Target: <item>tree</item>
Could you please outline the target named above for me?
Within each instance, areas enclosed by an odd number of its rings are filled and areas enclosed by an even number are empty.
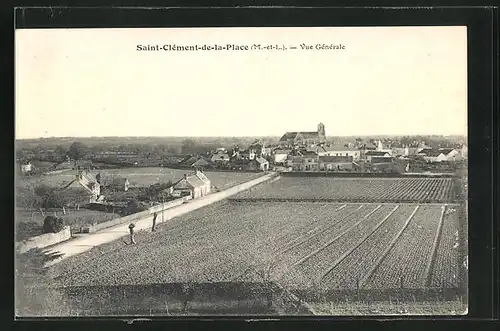
[[[55,150],[55,157],[56,157],[58,161],[64,161],[68,153],[68,150],[62,146],[60,145],[58,145]]]
[[[194,151],[196,146],[196,142],[192,139],[184,139],[182,143],[182,152],[183,154],[187,154],[192,152]]]
[[[82,143],[78,142],[74,142],[69,148],[68,152],[68,156],[75,161],[75,167],[77,161],[82,159],[86,156],[88,151],[88,147]]]

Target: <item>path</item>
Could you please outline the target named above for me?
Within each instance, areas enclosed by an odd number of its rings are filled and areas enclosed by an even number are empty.
[[[87,251],[97,246],[117,240],[129,234],[128,223],[107,228],[88,235],[77,238],[55,245],[43,250],[46,255],[50,255],[59,256],[45,265],[50,266],[67,258]],[[165,210],[163,213],[163,222],[173,218],[203,207],[207,206],[213,203],[227,198],[244,190],[273,178],[276,173],[269,173],[262,176],[219,192],[210,194],[206,196],[192,200],[185,204]],[[135,231],[151,229],[153,216],[149,215],[145,217],[134,221],[135,227]],[[162,222],[161,218],[158,218],[157,225]]]

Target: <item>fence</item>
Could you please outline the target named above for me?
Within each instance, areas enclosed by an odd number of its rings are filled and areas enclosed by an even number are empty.
[[[63,230],[57,233],[49,233],[29,238],[29,239],[16,243],[16,249],[22,254],[27,252],[32,249],[37,248],[43,248],[71,239],[71,230],[69,226],[66,226]]]
[[[88,225],[81,228],[81,233],[91,233],[107,228],[117,225],[132,222],[139,219],[145,218],[154,213],[181,205],[192,198],[188,196],[189,197],[185,197],[170,201],[152,207],[145,211],[129,215],[109,221],[91,225]]]

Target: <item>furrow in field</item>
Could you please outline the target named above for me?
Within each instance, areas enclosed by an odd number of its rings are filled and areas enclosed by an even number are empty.
[[[365,288],[398,288],[402,286],[409,288],[421,288],[425,287],[425,270],[427,261],[429,256],[432,252],[432,244],[439,222],[441,207],[433,205],[431,206],[421,205],[406,229],[402,234],[399,240],[389,252],[386,257],[380,264],[371,277],[368,278],[365,284]]]
[[[340,210],[344,210],[345,205],[335,204],[329,204],[306,203],[304,204],[295,204],[293,209],[295,213],[286,218],[289,227],[285,229],[279,229],[275,227],[266,232],[266,237],[264,243],[256,246],[250,245],[250,247],[256,247],[251,250],[247,249],[246,256],[254,256],[251,263],[239,274],[232,272],[234,280],[244,277],[250,273],[256,268],[255,266],[264,264],[268,261],[274,261],[271,263],[279,263],[275,258],[275,254],[285,247],[302,240],[306,236],[314,235],[322,229],[331,225],[331,219],[324,217],[324,214],[336,215]],[[281,214],[275,214],[276,218],[282,218]],[[357,206],[352,206],[353,211]]]
[[[316,249],[316,252],[308,258],[302,258],[301,263],[296,263],[296,267],[284,278],[291,278],[294,282],[296,278],[305,278],[317,281],[326,270],[331,266],[333,262],[337,260],[349,250],[351,249],[353,244],[361,240],[369,235],[377,224],[382,219],[394,209],[394,205],[383,205],[379,208],[374,205],[370,211],[366,210],[364,215],[361,216],[357,221],[352,223],[351,227],[348,232],[342,233],[333,237],[329,245],[325,245],[325,249]]]
[[[322,283],[334,288],[355,288],[359,279],[369,270],[371,264],[383,251],[386,246],[394,236],[401,228],[412,211],[406,206],[402,206],[398,205],[388,214],[368,236],[357,242],[347,254],[334,263],[322,278]]]
[[[342,255],[348,255],[352,246],[356,244],[349,238],[351,234],[363,240],[375,227],[380,226],[377,221],[377,217],[383,217],[384,213],[389,214],[398,207],[393,206],[384,206],[379,208],[368,216],[365,221],[358,224],[351,231],[347,232],[345,231],[362,219],[377,207],[372,205],[373,207],[360,210],[346,218],[344,223],[329,232],[325,232],[320,241],[309,240],[306,245],[299,247],[280,259],[288,266],[278,277],[284,282],[298,284],[305,282],[309,282],[321,276],[333,263],[336,263],[343,259]],[[328,258],[327,263],[321,258],[332,253],[339,257],[335,262]],[[310,255],[302,264],[296,264],[299,262]],[[339,237],[328,245],[326,244],[336,237]],[[323,245],[325,248],[319,250]],[[343,236],[339,235],[346,232]],[[369,228],[368,232],[365,227]]]
[[[459,233],[458,220],[458,208],[456,207],[448,206],[447,210],[443,218],[442,230],[441,237],[438,243],[436,253],[436,257],[431,276],[430,287],[458,287],[459,285],[460,270],[462,261],[459,261],[459,242],[458,237]]]
[[[296,250],[300,246],[309,244],[311,240],[317,240],[319,236],[324,235],[325,231],[332,229],[345,222],[348,221],[358,213],[365,205],[350,205],[343,209],[341,213],[336,211],[330,215],[322,215],[318,216],[321,223],[313,229],[309,230],[305,235],[301,235],[300,239],[292,241],[291,245],[287,245],[286,247],[277,253],[280,255],[289,254],[290,251]]]
[[[368,278],[370,278],[373,273],[377,270],[379,266],[398,241],[403,233],[407,228],[409,224],[412,220],[414,216],[419,209],[417,205],[413,211],[407,219],[403,226],[395,235],[390,242],[386,246],[380,255],[378,255],[373,263],[371,264],[369,269],[359,278],[358,285],[360,288],[364,286]]]

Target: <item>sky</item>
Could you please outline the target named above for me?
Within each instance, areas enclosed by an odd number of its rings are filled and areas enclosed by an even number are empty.
[[[324,123],[327,136],[436,134],[441,135],[467,135],[467,50],[466,27],[450,27],[237,28],[99,29],[43,29],[16,30],[16,49],[16,138],[119,136],[279,136],[288,131],[315,131],[318,123]],[[272,44],[298,47],[294,50],[225,51],[137,51],[137,45],[160,45],[165,44],[188,45],[235,45]],[[342,50],[319,50],[314,48],[316,44],[343,45]],[[300,44],[312,45],[314,49],[302,50]]]

